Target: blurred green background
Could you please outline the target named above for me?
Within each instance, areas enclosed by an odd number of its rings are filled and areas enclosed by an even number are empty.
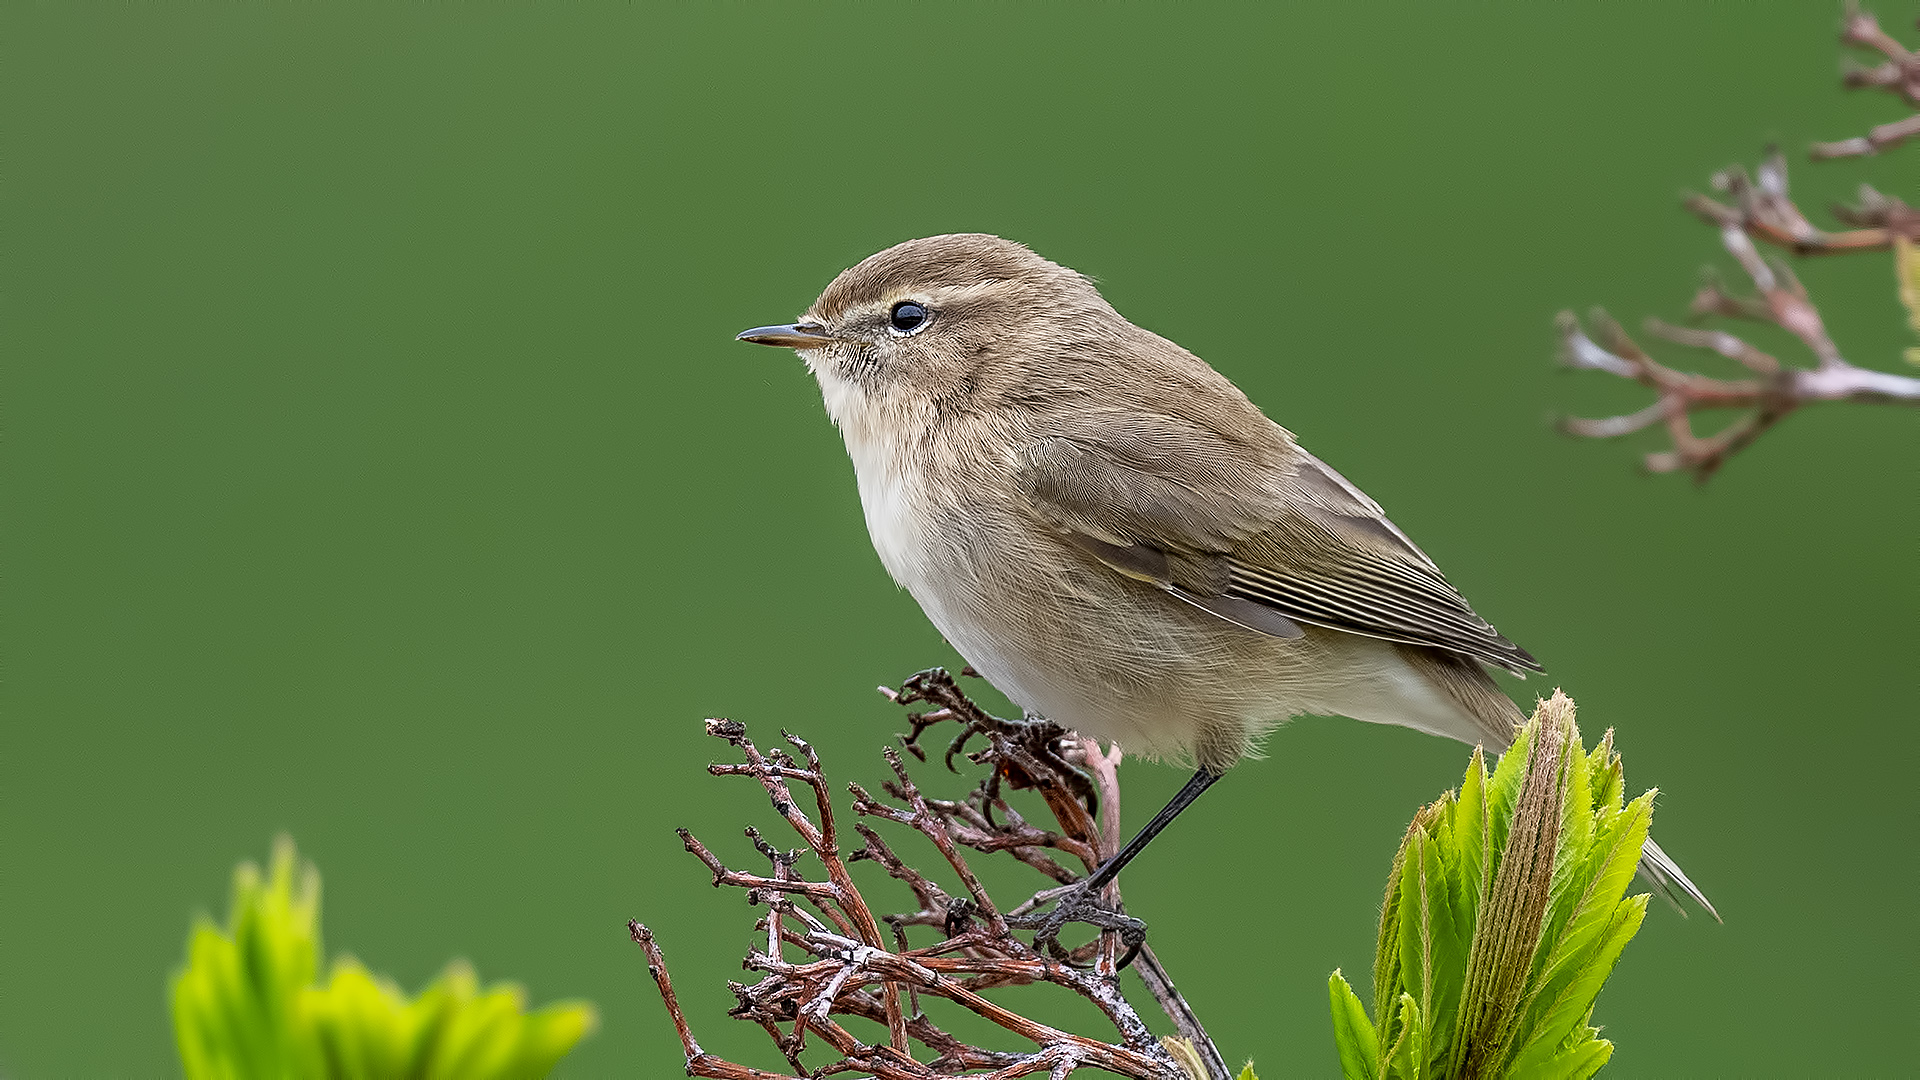
[[[681,851],[671,827],[686,824],[737,859],[740,825],[771,814],[745,783],[707,778],[704,715],[813,737],[839,780],[880,777],[879,747],[901,721],[870,688],[953,656],[870,553],[845,452],[794,356],[733,343],[738,329],[795,316],[838,270],[899,239],[953,230],[992,230],[1097,277],[1123,314],[1196,350],[1383,504],[1492,620],[1551,668],[1515,694],[1567,687],[1592,738],[1616,725],[1633,786],[1662,788],[1657,834],[1719,903],[1727,925],[1655,909],[1599,1005],[1623,1075],[1900,1072],[1920,991],[1915,764],[1916,416],[1900,409],[1829,408],[1794,417],[1705,488],[1636,473],[1638,445],[1575,443],[1550,432],[1549,414],[1635,408],[1638,390],[1552,369],[1554,311],[1604,302],[1625,320],[1681,314],[1701,265],[1729,263],[1676,197],[1778,138],[1810,209],[1867,180],[1912,195],[1917,148],[1872,161],[1808,166],[1800,149],[1904,114],[1890,98],[1838,90],[1837,4],[1756,7],[852,7],[10,5],[5,12],[6,594],[0,1071],[19,1076],[162,1074],[175,1068],[162,991],[194,911],[224,912],[229,869],[287,829],[326,874],[326,941],[417,987],[456,954],[547,999],[590,996],[605,1019],[566,1074],[677,1075],[677,1046],[623,919],[655,926],[707,1048],[777,1066],[764,1034],[723,1017],[754,914]],[[1280,732],[1128,875],[1127,898],[1231,1060],[1252,1055],[1270,1077],[1333,1071],[1325,975],[1366,969],[1385,869],[1411,811],[1460,777],[1466,749],[1406,731],[1309,718]],[[1908,344],[1884,255],[1800,267],[1847,355],[1886,368]],[[1138,762],[1126,767],[1129,821],[1143,820],[1183,774]]]

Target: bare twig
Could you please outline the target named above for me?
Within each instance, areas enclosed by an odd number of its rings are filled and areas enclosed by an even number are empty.
[[[1155,954],[1150,944],[1143,944],[1134,965],[1149,991],[1200,1059],[1210,1078],[1224,1078],[1234,1075],[1216,1045],[1206,1033],[1193,1009],[1173,983],[1171,977]]]
[[[984,736],[987,745],[965,757],[990,768],[986,779],[963,801],[926,798],[895,751],[885,752],[894,777],[884,787],[886,802],[851,784],[856,814],[902,825],[932,844],[960,889],[953,892],[907,861],[865,821],[853,825],[865,844],[842,857],[820,759],[807,742],[786,734],[800,759],[783,751],[760,752],[736,721],[708,720],[708,732],[739,748],[745,762],[709,766],[714,774],[757,779],[805,847],[783,852],[750,828],[747,836],[773,867],[767,875],[735,869],[685,829],[682,843],[713,873],[715,886],[737,888],[770,911],[755,929],[764,932],[765,951],[750,949],[744,965],[762,976],[752,985],[730,984],[738,1002],[730,1014],[766,1029],[794,1073],[771,1073],[721,1059],[702,1051],[673,992],[663,957],[647,926],[630,922],[681,1041],[688,1075],[721,1078],[815,1077],[852,1071],[884,1080],[914,1080],[987,1070],[989,1077],[1065,1076],[1082,1067],[1148,1080],[1221,1080],[1229,1076],[1223,1059],[1150,950],[1141,952],[1140,973],[1185,1040],[1162,1044],[1120,992],[1116,935],[1109,930],[1070,952],[1046,955],[1013,934],[1018,915],[1043,906],[1063,883],[1075,882],[1115,847],[1080,797],[1096,788],[1074,765],[1088,763],[1109,814],[1117,814],[1118,786],[1111,759],[1050,724],[999,721],[975,706],[944,672],[935,670],[911,678],[894,700],[932,703],[934,711],[915,717],[906,748],[917,752],[918,735],[949,720],[963,727],[947,757],[963,753],[967,739]],[[1095,1005],[1114,1030],[1105,1040],[1050,1026],[981,995],[992,987],[1035,984],[1059,986]],[[1009,908],[990,896],[969,863],[967,852],[1007,852],[1043,872],[1048,884]],[[1032,1044],[1024,1053],[972,1045],[939,1027],[920,1006],[939,998]],[[911,891],[916,910],[877,917],[845,865],[859,859],[874,861]],[[1004,787],[1035,788],[1056,820],[1058,832],[1036,827],[1007,804]],[[883,1026],[886,1042],[869,1045],[840,1021],[847,1016]],[[839,1056],[810,1069],[801,1060],[811,1037]],[[809,851],[821,861],[824,880],[809,880],[795,866]],[[802,809],[789,786],[797,781],[814,789],[813,812]],[[940,939],[913,949],[908,929],[934,927]],[[1071,872],[1050,851],[1081,866]],[[783,957],[783,948],[798,950],[798,963]]]
[[[1840,39],[1847,45],[1877,51],[1887,59],[1871,67],[1853,63],[1843,78],[1848,88],[1877,88],[1902,98],[1910,105],[1920,108],[1920,54],[1909,50],[1881,29],[1875,16],[1849,3]],[[1815,159],[1874,155],[1920,132],[1920,113],[1910,117],[1874,127],[1866,136],[1815,145],[1809,151]]]
[[[1737,165],[1713,175],[1711,185],[1731,202],[1697,194],[1687,196],[1683,206],[1705,222],[1720,229],[1737,228],[1758,239],[1803,256],[1841,254],[1890,248],[1895,234],[1920,239],[1920,213],[1903,201],[1862,185],[1857,206],[1833,208],[1836,217],[1856,228],[1838,232],[1823,231],[1812,224],[1789,196],[1785,158],[1776,146],[1768,148],[1758,169],[1751,175]]]

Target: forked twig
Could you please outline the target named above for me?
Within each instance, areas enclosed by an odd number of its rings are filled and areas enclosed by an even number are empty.
[[[1878,88],[1905,100],[1910,105],[1920,109],[1920,54],[1908,49],[1881,29],[1875,16],[1849,3],[1840,40],[1851,46],[1879,51],[1886,59],[1871,67],[1852,62],[1843,79],[1848,88]],[[1920,135],[1920,112],[1904,119],[1877,126],[1864,136],[1833,142],[1815,144],[1809,151],[1816,160],[1877,154],[1910,137]]]

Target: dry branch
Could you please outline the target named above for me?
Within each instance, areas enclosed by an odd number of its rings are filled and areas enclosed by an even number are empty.
[[[1591,338],[1571,313],[1560,314],[1561,357],[1569,367],[1601,371],[1641,383],[1656,392],[1656,401],[1633,413],[1601,418],[1567,418],[1561,429],[1578,437],[1613,438],[1663,424],[1674,448],[1645,455],[1645,466],[1655,472],[1687,470],[1704,482],[1732,456],[1801,406],[1821,402],[1920,404],[1920,379],[1859,367],[1844,360],[1805,289],[1783,262],[1760,255],[1755,239],[1803,256],[1886,250],[1901,238],[1920,242],[1920,210],[1862,184],[1857,206],[1833,208],[1836,217],[1853,228],[1830,232],[1814,226],[1790,197],[1785,159],[1771,148],[1753,176],[1737,166],[1714,176],[1713,186],[1724,198],[1690,195],[1685,207],[1719,231],[1722,243],[1752,283],[1754,295],[1739,295],[1711,278],[1694,297],[1690,311],[1695,318],[1715,316],[1773,323],[1789,331],[1812,354],[1813,367],[1790,366],[1732,333],[1647,320],[1646,333],[1680,345],[1715,352],[1746,367],[1749,378],[1721,379],[1668,367],[1649,356],[1605,312],[1594,311]],[[1871,14],[1850,8],[1842,38],[1848,44],[1877,49],[1887,57],[1885,64],[1848,73],[1848,86],[1880,86],[1920,106],[1920,57],[1886,35]],[[1815,146],[1815,158],[1872,153],[1920,130],[1920,116],[1879,128],[1865,139]],[[1745,414],[1707,437],[1693,432],[1693,414],[1712,409],[1741,409]]]
[[[864,845],[844,856],[838,848],[835,815],[819,757],[806,742],[783,732],[800,757],[779,749],[761,753],[737,721],[708,720],[708,732],[738,748],[745,762],[708,766],[714,776],[747,776],[759,782],[804,847],[783,852],[750,827],[747,834],[771,868],[766,874],[734,869],[685,829],[682,843],[712,872],[715,886],[743,889],[749,902],[769,908],[744,965],[762,976],[750,985],[729,983],[738,1001],[729,1014],[764,1028],[793,1073],[766,1072],[703,1052],[675,996],[662,954],[648,926],[630,922],[681,1041],[689,1076],[724,1078],[814,1077],[853,1072],[886,1080],[916,1080],[965,1074],[1063,1077],[1083,1067],[1146,1080],[1214,1080],[1230,1075],[1217,1051],[1151,951],[1141,951],[1141,977],[1190,1045],[1162,1044],[1120,991],[1118,934],[1108,929],[1076,949],[1041,951],[1015,935],[1025,916],[1094,867],[1114,846],[1087,803],[1104,801],[1112,812],[1119,796],[1111,761],[1052,724],[1000,721],[976,707],[942,670],[910,678],[893,700],[932,704],[935,709],[915,716],[904,747],[924,761],[918,739],[928,729],[950,720],[962,728],[946,753],[988,766],[986,778],[963,800],[928,799],[915,783],[897,751],[885,751],[893,778],[883,785],[886,801],[851,783],[855,814],[903,826],[932,844],[960,889],[950,892],[930,872],[913,866],[865,820],[853,824]],[[1110,1039],[1093,1038],[1045,1024],[982,995],[994,987],[1043,984],[1060,987],[1094,1004],[1114,1030]],[[990,896],[969,863],[967,851],[1008,854],[1044,874],[1046,885],[1009,907]],[[1032,1045],[1031,1050],[1011,1051],[969,1044],[940,1027],[921,1007],[928,999],[943,999]],[[847,870],[849,861],[874,861],[911,893],[914,910],[878,916]],[[1008,804],[1007,788],[1034,788],[1056,821],[1057,831],[1034,825]],[[883,1042],[866,1043],[841,1021],[849,1016],[878,1026]],[[837,1056],[810,1068],[802,1062],[812,1039]],[[910,948],[908,930],[932,927],[940,940]],[[797,867],[810,852],[824,871],[808,878]],[[811,815],[792,789],[795,783],[813,790]],[[964,747],[980,736],[986,745],[970,755]]]
[[[1843,24],[1841,42],[1855,47],[1877,51],[1886,58],[1872,67],[1853,63],[1844,75],[1844,85],[1850,88],[1877,88],[1904,99],[1910,105],[1920,109],[1920,54],[1909,50],[1881,29],[1875,16],[1850,3]],[[1874,155],[1920,132],[1920,113],[1904,119],[1875,127],[1865,136],[1833,142],[1815,144],[1810,151],[1815,159]]]

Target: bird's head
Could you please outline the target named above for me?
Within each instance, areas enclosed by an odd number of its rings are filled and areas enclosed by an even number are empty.
[[[737,335],[741,341],[796,349],[819,381],[831,416],[845,429],[891,416],[901,421],[1016,404],[1062,379],[1072,380],[1076,357],[1090,357],[1089,348],[1130,329],[1081,274],[1038,256],[1020,244],[987,234],[951,234],[907,241],[876,254],[838,275],[797,323],[756,328]]]

